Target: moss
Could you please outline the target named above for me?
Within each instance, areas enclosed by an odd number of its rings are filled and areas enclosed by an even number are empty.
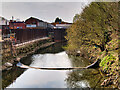
[[[105,56],[101,61],[100,66],[101,68],[102,66],[102,70],[105,72],[109,72],[108,71],[110,67],[115,61],[116,60],[115,56],[114,56],[110,54],[110,55]]]
[[[101,55],[104,53],[102,52],[98,53]]]

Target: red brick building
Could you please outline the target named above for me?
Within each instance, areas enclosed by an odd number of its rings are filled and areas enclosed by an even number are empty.
[[[26,29],[26,24],[24,22],[16,21],[18,22],[10,20],[9,25],[9,29]]]

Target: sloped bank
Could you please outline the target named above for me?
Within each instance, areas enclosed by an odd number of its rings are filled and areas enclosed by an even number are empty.
[[[110,34],[111,40],[112,41],[106,42],[108,43],[104,46],[106,47],[104,51],[101,51],[99,47],[91,46],[87,48],[82,48],[74,50],[67,50],[67,53],[70,55],[77,56],[77,57],[81,56],[85,58],[92,63],[97,60],[100,59],[101,62],[99,64],[99,71],[101,75],[101,77],[102,77],[100,81],[98,82],[99,86],[96,87],[99,88],[120,88],[120,86],[119,81],[120,83],[119,74],[119,49],[120,51],[119,45],[118,32],[116,31],[117,32],[112,32],[111,36]]]
[[[52,42],[50,38],[46,38],[44,39],[39,39],[33,42],[31,42],[24,44],[18,46],[18,44],[15,48],[15,52],[16,51],[15,53],[12,47],[11,49],[11,42],[8,40],[4,41],[2,44],[2,65],[1,70],[6,70],[12,68],[7,64],[11,63],[13,66],[14,62],[15,64],[16,58],[20,57],[19,58],[27,57],[25,56],[32,54],[37,50],[41,48],[47,47],[55,43],[56,42]]]

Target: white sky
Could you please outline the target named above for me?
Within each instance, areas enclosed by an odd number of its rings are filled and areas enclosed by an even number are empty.
[[[2,16],[9,20],[10,20],[13,15],[15,20],[16,19],[19,18],[20,20],[24,20],[23,21],[32,16],[36,17],[44,21],[50,22],[54,22],[56,17],[60,17],[63,21],[72,22],[73,20],[74,15],[79,13],[81,12],[83,7],[93,0],[2,0],[2,5],[0,2],[0,9],[1,9],[2,9],[2,13],[1,13],[0,14],[0,16]]]
[[[0,12],[0,16],[1,15],[7,19],[10,20],[13,15],[15,20],[16,19],[19,18],[20,20],[24,20],[23,21],[32,16],[40,19],[44,21],[50,22],[54,22],[56,17],[60,17],[63,21],[72,22],[73,20],[74,15],[81,12],[82,11],[82,7],[84,7],[88,2],[85,1],[87,0],[83,0],[83,2],[73,2],[72,0],[68,2],[55,2],[55,0],[50,0],[52,2],[46,2],[49,0],[45,0],[44,1],[45,2],[41,2],[42,1],[44,0],[40,0],[35,0],[35,2],[31,2],[34,0],[26,0],[26,2],[22,2],[19,0],[9,0],[11,2],[7,2],[9,1],[7,0],[2,0],[2,15]],[[39,3],[38,1],[39,1],[40,1]],[[17,2],[14,2],[15,1]]]

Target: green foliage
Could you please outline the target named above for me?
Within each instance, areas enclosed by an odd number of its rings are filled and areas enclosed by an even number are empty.
[[[85,8],[81,14],[76,14],[73,20],[74,23],[73,24],[68,30],[67,28],[67,36],[65,37],[68,41],[68,48],[66,49],[78,49],[82,47],[86,48],[92,45],[97,45],[103,52],[105,49],[106,43],[110,41],[110,37],[109,32],[112,30],[118,30],[118,12],[118,3],[116,2],[92,2],[89,6],[85,7]]]
[[[113,62],[117,59],[112,55],[108,55],[106,56],[101,60],[100,67],[102,67],[102,70],[107,71],[110,66],[111,66],[112,62]]]
[[[73,19],[73,22],[76,22],[79,18],[80,20],[80,15],[78,14],[76,14]]]

